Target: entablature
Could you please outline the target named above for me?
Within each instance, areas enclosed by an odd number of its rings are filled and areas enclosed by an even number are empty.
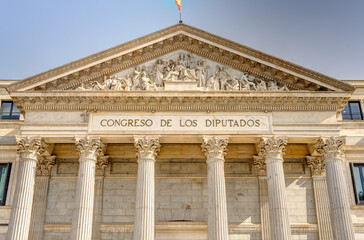
[[[211,91],[207,92],[195,91],[165,91],[161,92],[151,91],[136,91],[130,92],[108,91],[106,93],[102,91],[93,91],[71,92],[67,91],[47,92],[42,92],[35,91],[31,92],[18,92],[10,93],[21,112],[46,110],[49,111],[80,111],[152,111],[219,111],[223,112],[230,111],[331,111],[337,112],[344,108],[350,96],[351,92],[313,92],[307,91],[271,92],[249,91],[245,92],[235,91]]]

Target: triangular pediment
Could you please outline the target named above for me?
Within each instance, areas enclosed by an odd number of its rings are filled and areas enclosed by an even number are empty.
[[[134,72],[136,70],[143,74],[145,82],[151,81],[148,88],[143,89],[141,76],[137,76],[141,86],[129,90],[153,90],[149,88],[160,91],[165,89],[165,81],[201,81],[201,71],[205,68],[204,84],[198,83],[197,89],[194,88],[190,90],[216,90],[211,87],[211,77],[216,75],[215,81],[219,82],[220,90],[226,90],[231,87],[235,90],[263,90],[264,84],[267,90],[333,91],[337,92],[354,91],[352,86],[337,80],[246,47],[236,43],[183,24],[179,24],[160,31],[71,63],[13,84],[8,87],[9,92],[34,91],[48,92],[55,91],[105,90],[106,80],[113,79],[125,85],[128,73],[130,78],[135,77]],[[182,70],[178,67],[179,71],[178,75],[169,76],[177,64],[181,66],[178,56],[183,53],[187,65]],[[156,69],[159,65],[163,65],[163,75]],[[248,81],[249,89],[243,87],[244,81]],[[125,86],[116,89],[120,91],[125,91]],[[221,79],[228,83],[222,87]],[[94,88],[94,84],[99,84],[102,86]],[[238,80],[239,88],[234,78]],[[157,82],[164,78],[162,83]],[[158,64],[159,60],[164,64]]]

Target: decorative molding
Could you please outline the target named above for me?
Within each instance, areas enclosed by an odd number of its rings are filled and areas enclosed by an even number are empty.
[[[96,175],[101,176],[103,176],[105,171],[105,168],[108,166],[109,162],[109,156],[107,156],[101,155],[103,156],[99,156],[96,163]]]
[[[253,163],[257,170],[257,171],[258,176],[266,176],[267,173],[266,172],[267,168],[266,170],[266,162],[264,157],[260,156],[253,156]]]
[[[110,91],[106,94],[101,92],[90,92],[86,91],[81,93],[73,92],[41,93],[16,93],[12,97],[17,106],[23,113],[27,111],[63,111],[67,110],[78,111],[224,111],[326,111],[336,111],[342,108],[346,105],[349,98],[348,93],[336,93],[332,92],[311,94],[313,93],[293,92],[253,92],[229,92],[229,94],[223,91],[211,92],[161,92],[156,95],[155,92],[144,91],[130,92],[118,92]]]
[[[17,136],[16,139],[16,143],[18,147],[17,151],[17,155],[18,153],[20,159],[32,159],[37,160],[44,151],[44,144],[42,147],[42,141],[41,137],[23,137]]]
[[[338,159],[342,161],[344,158],[344,149],[343,149],[346,143],[346,138],[344,137],[331,137],[327,138],[321,137],[318,141],[314,146],[314,147],[318,154],[319,154],[324,157],[324,161],[325,165],[328,161],[338,160]]]
[[[202,150],[207,160],[207,162],[217,160],[215,159],[220,159],[224,160],[227,151],[228,139],[227,137],[223,137],[209,136],[207,137],[203,137]]]
[[[201,55],[198,51],[211,52],[214,58],[219,58],[223,61],[228,61],[242,66],[252,72],[272,78],[276,78],[280,83],[285,82],[300,83],[296,86],[308,87],[312,85],[313,89],[321,89],[317,85],[306,80],[305,79],[310,78],[317,80],[345,91],[353,91],[354,88],[350,85],[329,77],[282,60],[262,53],[252,49],[222,38],[183,24],[179,24],[127,43],[93,55],[49,71],[29,78],[17,83],[11,85],[7,88],[11,92],[21,89],[27,88],[32,85],[45,80],[53,78],[55,82],[56,87],[62,84],[67,87],[69,82],[82,78],[87,81],[110,74],[115,70],[115,65],[128,65],[128,67],[136,65],[134,61],[138,59],[142,59],[146,61],[143,56],[157,54],[161,51],[165,51],[165,45],[170,46],[178,46],[174,49],[180,49],[186,45],[193,50],[187,50],[195,53]],[[265,62],[269,62],[272,66],[276,66],[289,70],[285,72],[266,65]],[[304,75],[304,79],[297,76]],[[287,72],[292,71],[294,75]],[[250,57],[242,57],[247,55]]]
[[[307,162],[307,164],[311,171],[311,175],[314,176],[325,176],[326,174],[324,159],[322,156],[306,156]]]
[[[98,157],[103,155],[104,150],[105,146],[102,142],[100,137],[92,137],[86,136],[88,137],[76,137],[75,140],[76,147],[79,154],[79,158],[80,160],[87,159],[93,159],[96,161]]]
[[[143,136],[145,137],[135,137],[134,140],[134,144],[137,155],[138,161],[141,160],[155,160],[155,159],[157,155],[160,150],[160,147],[159,138],[157,137]]]
[[[283,161],[283,158],[285,147],[287,144],[287,138],[283,137],[263,137],[259,144],[256,146],[257,148],[258,155],[261,156],[265,157],[266,161],[271,160],[275,160],[279,159]]]
[[[55,165],[56,161],[56,156],[52,155],[54,156],[43,156],[39,157],[37,164],[36,174],[39,176],[50,176],[52,167]]]

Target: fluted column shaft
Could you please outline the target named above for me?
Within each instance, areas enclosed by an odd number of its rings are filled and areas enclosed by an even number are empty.
[[[291,240],[291,232],[289,220],[288,211],[286,192],[286,188],[283,167],[283,150],[288,141],[284,138],[274,138],[263,138],[258,147],[258,151],[261,155],[265,157],[266,167],[267,173],[269,205],[269,209],[271,237],[272,240]]]
[[[7,236],[7,240],[23,240],[28,239],[32,207],[33,202],[34,188],[36,169],[37,159],[40,153],[41,145],[41,138],[33,138],[25,137],[23,138],[17,138],[18,149],[18,153],[20,157],[19,164],[19,168],[17,178],[16,185],[11,214]]]
[[[228,220],[227,215],[226,192],[225,182],[224,167],[224,157],[226,153],[226,149],[228,142],[228,138],[205,137],[202,147],[206,157],[206,161],[208,166],[208,240],[228,240]]]
[[[158,138],[148,137],[141,138],[135,138],[135,145],[137,153],[138,161],[138,167],[137,186],[135,210],[134,239],[137,240],[154,240],[155,234],[154,228],[155,224],[155,159],[158,152],[159,152],[160,146]]]
[[[35,180],[35,190],[33,200],[33,205],[31,217],[30,229],[29,240],[42,240],[44,233],[44,225],[47,206],[47,201],[49,184],[50,174],[51,169],[55,163],[55,156],[41,156],[37,164],[37,172]]]
[[[321,138],[316,145],[316,151],[323,156],[326,169],[326,174],[328,191],[330,203],[330,209],[333,233],[334,235],[334,239],[341,240],[354,240],[355,236],[350,210],[350,204],[348,196],[347,188],[342,165],[344,158],[343,148],[346,142],[345,138],[341,137],[333,137],[329,138]]]
[[[333,240],[333,235],[331,226],[330,211],[330,205],[328,192],[326,180],[326,174],[324,161],[322,156],[307,156],[307,162],[308,166],[311,170],[313,184],[313,188],[315,199],[315,203],[317,218],[319,234],[319,240]]]
[[[77,184],[76,191],[76,200],[73,218],[72,225],[71,240],[90,240],[92,236],[93,216],[94,197],[95,185],[95,168],[98,156],[102,153],[102,149],[103,145],[100,140],[100,138],[76,138],[76,145],[78,149],[80,155],[79,160],[79,167]]]

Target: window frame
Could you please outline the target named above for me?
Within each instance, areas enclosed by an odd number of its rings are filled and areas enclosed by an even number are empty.
[[[359,165],[361,169],[362,167],[364,170],[364,163],[351,163],[350,165],[352,181],[353,182],[353,186],[355,197],[355,199],[356,205],[360,205],[360,206],[364,205],[364,200],[359,200],[358,189],[357,191],[357,186],[355,178],[354,168],[355,166],[353,165]],[[362,186],[364,186],[364,171],[359,171]]]
[[[20,116],[21,114],[19,110],[17,111],[19,111],[19,115],[13,115],[14,105],[17,109],[17,107],[14,103],[13,101],[1,101],[1,109],[0,114],[1,114],[0,118],[1,118],[0,120],[7,121],[7,120],[10,121],[15,121],[20,120]],[[5,116],[9,118],[3,118],[3,104],[6,103],[11,103],[11,104],[10,114]],[[13,116],[17,116],[17,118],[13,118]]]
[[[11,173],[12,163],[0,163],[0,165],[8,166],[7,167],[5,179],[3,193],[3,197],[4,198],[0,199],[0,206],[5,206],[6,204],[8,190],[9,186],[10,178]]]
[[[350,116],[350,119],[344,119],[344,116],[343,114],[344,108],[341,113],[342,119],[343,121],[360,121],[364,120],[363,118],[362,105],[361,100],[353,100],[349,101],[345,107],[348,106],[349,110],[349,114],[346,114]],[[356,119],[354,120],[353,118],[353,114],[351,109],[351,105],[350,104],[353,103],[358,103],[360,115],[360,119]]]

